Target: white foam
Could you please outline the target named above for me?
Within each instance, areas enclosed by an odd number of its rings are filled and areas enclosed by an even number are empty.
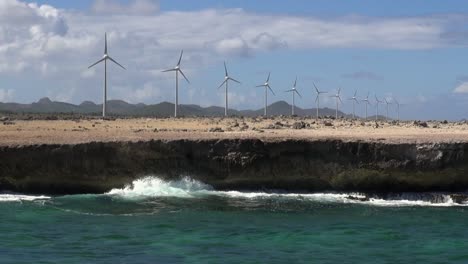
[[[49,199],[52,197],[44,196],[31,196],[27,195],[11,194],[0,194],[0,202],[15,202],[26,201],[45,200]]]
[[[128,198],[160,197],[179,197],[188,198],[193,197],[195,193],[211,191],[212,187],[195,180],[186,177],[180,180],[174,181],[165,181],[156,177],[147,177],[142,179],[136,180],[131,185],[121,189],[114,189],[106,194]]]
[[[308,194],[290,193],[241,192],[239,191],[215,191],[211,186],[187,177],[177,181],[165,181],[156,177],[147,177],[134,181],[131,186],[120,189],[114,189],[106,194],[116,196],[128,199],[138,199],[152,197],[168,197],[191,198],[201,197],[211,195],[231,198],[252,199],[286,199],[330,203],[359,204],[387,207],[409,207],[413,206],[432,207],[468,206],[468,204],[456,204],[449,196],[445,196],[442,202],[438,203],[420,200],[394,199],[387,200],[374,198],[366,199],[365,195],[354,193],[312,193]]]

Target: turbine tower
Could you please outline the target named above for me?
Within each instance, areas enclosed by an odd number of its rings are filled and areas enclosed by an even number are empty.
[[[398,103],[400,102],[395,99],[393,99],[397,107],[397,119],[398,117],[397,121],[400,121],[400,106],[402,106],[402,104]]]
[[[378,95],[375,95],[376,105],[376,121],[378,120],[379,112],[379,104],[384,102],[380,100],[379,100],[377,96]]]
[[[386,120],[388,123],[389,115],[389,105],[393,104],[388,100],[386,99],[388,98],[384,98],[386,105]]]
[[[292,94],[292,114],[294,117],[295,113],[295,96],[296,92],[297,94],[301,99],[302,97],[301,95],[296,88],[297,84],[297,76],[292,89],[285,91],[286,92],[291,92]]]
[[[102,58],[98,61],[87,68],[89,69],[102,62],[104,62],[104,88],[103,103],[103,107],[102,116],[104,117],[106,116],[106,112],[107,92],[107,60],[109,60],[116,64],[125,70],[125,67],[118,63],[118,62],[108,55],[107,40],[107,33],[105,33],[105,45],[104,54]]]
[[[355,105],[356,103],[359,104],[359,102],[357,98],[357,90],[355,90],[355,92],[352,98],[348,99],[353,101],[353,119],[355,119]]]
[[[229,81],[233,81],[240,84],[240,82],[229,76],[226,64],[226,62],[224,62],[225,73],[225,77],[224,80],[218,88],[218,89],[225,85],[225,116],[228,116],[228,83]]]
[[[318,121],[319,115],[320,99],[320,95],[323,94],[328,93],[324,91],[320,91],[315,84],[314,82],[313,84],[316,91],[317,96],[316,97],[316,117]]]
[[[181,69],[180,66],[183,54],[183,49],[180,54],[180,56],[179,60],[177,64],[174,68],[162,71],[165,72],[169,72],[174,71],[176,76],[175,92],[175,108],[174,117],[177,117],[178,115],[178,87],[179,83],[178,79],[179,73],[182,75],[187,82],[187,83],[191,83],[189,81]]]
[[[365,99],[361,100],[361,101],[365,103],[365,118],[367,121],[368,117],[368,105],[371,105],[369,98],[369,94],[370,94],[368,91],[367,97]]]
[[[267,116],[267,105],[268,101],[267,100],[268,94],[268,90],[270,90],[273,95],[275,95],[274,91],[272,89],[269,84],[270,77],[271,73],[269,73],[266,82],[264,84],[256,86],[257,87],[264,87],[265,89],[265,102],[264,100],[265,105],[264,112],[264,116]]]
[[[331,97],[335,98],[336,102],[336,112],[335,119],[338,119],[338,115],[339,105],[340,101],[342,104],[341,94],[340,96],[341,91],[341,87],[340,87],[337,92],[338,93],[329,97]]]

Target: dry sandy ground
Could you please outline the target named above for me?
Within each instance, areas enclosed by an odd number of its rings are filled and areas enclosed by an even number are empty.
[[[454,123],[428,122],[426,128],[412,122],[396,123],[379,122],[377,127],[375,121],[366,122],[347,120],[321,120],[298,118],[277,118],[194,118],[172,119],[128,119],[106,120],[93,119],[87,120],[67,120],[47,121],[43,120],[23,121],[9,121],[0,123],[0,145],[57,144],[72,144],[99,141],[105,142],[114,141],[136,141],[156,139],[168,140],[181,139],[210,139],[253,138],[269,141],[289,139],[301,139],[314,140],[337,139],[345,141],[376,141],[392,143],[429,143],[452,142],[468,142],[468,123]],[[299,127],[306,126],[301,129],[294,129],[293,124],[301,121]],[[216,128],[218,132],[211,131]]]

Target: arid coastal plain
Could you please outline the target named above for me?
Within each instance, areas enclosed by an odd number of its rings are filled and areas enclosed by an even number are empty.
[[[130,142],[156,140],[162,140],[245,139],[257,139],[265,141],[306,140],[310,141],[321,140],[333,140],[396,143],[441,143],[468,142],[468,122],[430,121],[426,122],[414,121],[368,121],[344,119],[337,120],[327,119],[279,117],[263,118],[246,118],[232,117],[230,118],[170,118],[156,119],[150,118],[128,119],[115,119],[75,118],[63,120],[11,120],[5,117],[0,125],[0,145],[7,145],[74,144],[96,142]]]

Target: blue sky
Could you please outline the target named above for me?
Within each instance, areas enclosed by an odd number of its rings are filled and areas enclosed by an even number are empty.
[[[272,101],[291,100],[284,90],[289,89],[297,75],[299,91],[305,96],[297,102],[299,107],[314,108],[315,95],[312,89],[312,81],[322,89],[331,92],[342,86],[346,99],[357,90],[360,97],[377,94],[380,98],[397,99],[405,105],[402,109],[401,117],[415,119],[460,119],[468,117],[468,0],[450,1],[427,0],[375,1],[370,0],[258,1],[225,1],[203,0],[198,1],[168,0],[88,0],[74,1],[48,0],[34,1],[6,0],[6,4],[0,4],[0,14],[5,22],[0,27],[0,62],[0,97],[0,101],[33,102],[46,95],[55,100],[79,103],[85,100],[102,102],[102,69],[98,68],[88,71],[87,66],[102,57],[103,33],[108,31],[110,54],[127,67],[129,71],[122,71],[116,67],[110,67],[109,97],[133,102],[156,103],[162,101],[173,101],[173,75],[159,73],[162,69],[174,66],[181,48],[185,50],[183,65],[192,84],[182,84],[180,102],[207,105],[222,105],[223,93],[215,89],[223,79],[222,61],[226,60],[232,76],[242,81],[242,85],[232,85],[232,107],[240,109],[255,109],[263,107],[262,91],[253,87],[263,82],[268,72],[272,72],[271,84],[277,95]],[[323,100],[326,107],[334,108],[334,102],[326,96]],[[351,103],[346,100],[342,107],[346,112],[351,112]],[[358,106],[360,115],[364,107]],[[34,7],[27,3],[38,3]]]

